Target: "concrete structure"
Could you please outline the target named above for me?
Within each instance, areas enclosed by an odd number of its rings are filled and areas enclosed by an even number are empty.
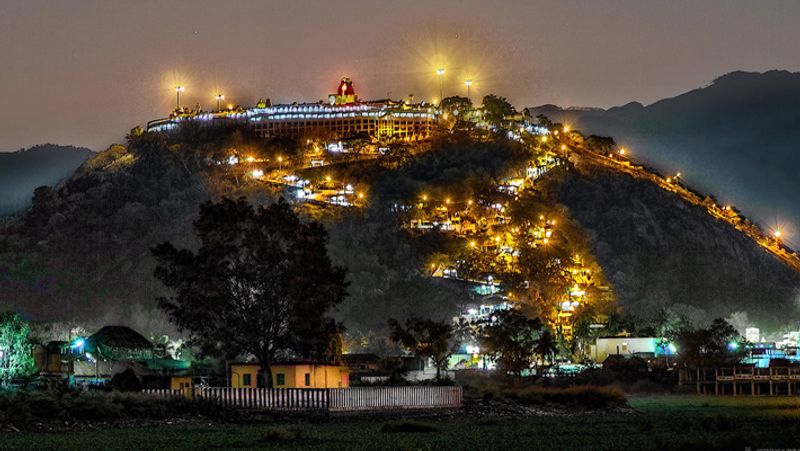
[[[271,367],[272,377],[273,388],[349,388],[349,368],[345,366],[307,362],[274,363]],[[229,382],[231,388],[258,388],[260,365],[255,363],[232,363],[229,367]]]
[[[609,355],[619,355],[628,358],[637,355],[645,355],[650,354],[655,355],[658,344],[660,340],[654,337],[605,337],[597,339],[595,344],[590,346],[590,356],[596,362],[604,362]]]
[[[344,138],[356,136],[366,136],[376,139],[393,139],[410,140],[423,139],[429,136],[438,114],[431,104],[389,100],[363,101],[358,99],[351,80],[346,77],[340,81],[336,94],[329,95],[328,102],[272,105],[269,101],[259,101],[255,108],[239,108],[215,112],[179,109],[167,118],[152,121],[147,124],[147,132],[162,132],[172,130],[184,123],[190,122],[205,125],[220,125],[234,123],[245,123],[251,125],[256,133],[263,138],[283,137],[292,138]]]
[[[772,359],[767,368],[761,368],[751,364],[741,364],[717,367],[702,367],[681,369],[679,373],[679,385],[695,385],[698,394],[730,395],[734,396],[745,395],[753,396],[764,395],[782,395],[795,396],[800,394],[800,366],[785,359]]]

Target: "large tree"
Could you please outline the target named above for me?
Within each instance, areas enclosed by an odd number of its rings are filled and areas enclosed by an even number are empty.
[[[12,379],[29,375],[36,369],[32,354],[32,345],[29,340],[30,326],[17,313],[9,311],[0,313],[0,383],[4,388]]]
[[[684,365],[717,365],[736,362],[743,356],[744,348],[741,342],[741,338],[735,328],[722,318],[715,318],[708,328],[680,332],[677,336],[679,359]]]
[[[299,356],[332,361],[331,346],[340,327],[325,314],[346,297],[345,270],[332,264],[326,249],[327,233],[318,222],[303,222],[283,199],[267,207],[254,208],[243,198],[232,200],[227,198],[217,203],[207,202],[201,206],[199,216],[194,225],[200,244],[199,250],[178,249],[168,242],[158,245],[153,252],[159,263],[154,275],[173,291],[173,296],[159,298],[159,305],[180,330],[189,332],[193,342],[199,345],[203,353],[222,355],[250,354],[261,364],[265,387],[271,385],[271,364],[277,356]]]
[[[448,359],[456,349],[454,342],[454,326],[448,322],[425,319],[414,317],[407,320],[404,328],[396,319],[389,319],[388,323],[391,331],[390,337],[393,341],[414,352],[417,356],[432,359],[436,368],[436,378],[440,379],[442,368],[446,369]]]
[[[541,321],[537,318],[528,318],[516,309],[510,309],[498,313],[482,327],[480,342],[483,352],[497,360],[500,368],[505,371],[521,377],[523,371],[531,367],[534,359],[534,349],[537,343],[537,339],[542,327]]]
[[[509,103],[505,97],[497,96],[493,94],[488,94],[483,99],[484,120],[488,123],[497,127],[501,125],[504,118],[515,113],[514,107]]]

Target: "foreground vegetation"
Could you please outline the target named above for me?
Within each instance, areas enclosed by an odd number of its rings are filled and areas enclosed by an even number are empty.
[[[649,396],[631,398],[630,403],[637,412],[531,417],[527,418],[461,417],[422,418],[411,421],[365,419],[361,417],[334,417],[322,423],[223,425],[207,427],[163,427],[109,430],[74,433],[24,434],[3,434],[3,449],[85,449],[91,447],[107,449],[373,449],[596,449],[705,449],[786,448],[796,447],[800,431],[800,398],[722,398],[691,396]]]

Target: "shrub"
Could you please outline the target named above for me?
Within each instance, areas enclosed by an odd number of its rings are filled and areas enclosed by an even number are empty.
[[[228,409],[210,409],[200,401],[181,398],[164,399],[136,393],[106,392],[17,392],[15,393],[0,393],[0,418],[3,418],[17,426],[24,426],[34,421],[66,420],[81,421],[111,421],[127,418],[146,418],[155,419],[188,414],[204,414],[227,415]]]
[[[523,404],[554,404],[587,409],[600,409],[627,406],[627,401],[622,391],[615,387],[598,387],[589,385],[560,388],[546,388],[533,386],[515,389],[511,388],[502,391],[503,396]]]
[[[612,386],[577,385],[566,387],[545,387],[537,385],[533,385],[518,387],[486,378],[472,380],[465,388],[465,397],[468,398],[488,400],[495,399],[511,401],[521,404],[535,405],[550,404],[586,409],[603,409],[627,406],[627,401],[623,392],[618,387]]]
[[[427,424],[414,421],[396,421],[387,423],[382,427],[381,431],[385,433],[422,433],[437,432],[440,430],[432,425]]]

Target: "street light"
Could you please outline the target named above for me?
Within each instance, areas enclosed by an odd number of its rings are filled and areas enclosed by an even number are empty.
[[[467,79],[466,81],[465,79],[465,85],[467,88],[468,99],[472,100],[471,99],[471,89],[472,81],[471,79]]]
[[[185,87],[178,85],[180,86],[176,86],[176,97],[177,95],[176,104],[176,109],[179,110],[181,109],[181,102],[180,95],[181,97],[181,92],[185,91]]]
[[[445,73],[445,69],[443,68],[438,68],[437,71],[436,70],[439,79],[440,89],[440,99],[443,99],[443,84],[442,77]]]
[[[221,93],[216,95],[217,107],[217,112],[221,112],[221,101],[225,98],[223,94],[222,95]]]

